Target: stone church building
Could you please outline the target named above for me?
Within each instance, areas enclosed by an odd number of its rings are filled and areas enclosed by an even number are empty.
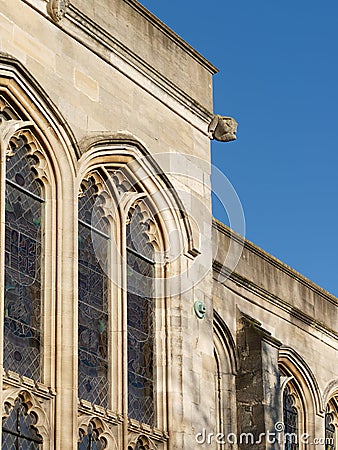
[[[212,78],[217,69],[135,0],[0,0],[0,110],[1,190],[0,213],[1,365],[2,449],[56,450],[153,450],[236,449],[337,450],[338,410],[338,302],[336,298],[211,217],[210,138],[226,141],[235,138],[235,120],[213,115]]]

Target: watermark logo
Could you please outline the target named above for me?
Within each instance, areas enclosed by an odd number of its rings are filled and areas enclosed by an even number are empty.
[[[300,434],[285,432],[285,428],[283,422],[277,422],[274,426],[274,430],[256,434],[249,432],[239,434],[233,433],[219,433],[209,432],[205,429],[195,435],[196,443],[200,445],[211,445],[215,444],[222,445],[236,445],[240,444],[251,445],[255,445],[260,444],[265,441],[270,444],[274,444],[277,443],[283,445],[287,443],[295,444],[318,445],[334,445],[334,438],[320,438],[316,437],[311,440],[309,434],[305,433]]]

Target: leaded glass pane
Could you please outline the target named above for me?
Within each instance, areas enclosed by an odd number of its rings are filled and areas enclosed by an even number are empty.
[[[80,441],[78,444],[78,450],[103,450],[106,448],[106,444],[104,440],[99,438],[98,432],[95,428],[94,424],[90,423],[87,430],[87,434],[84,434],[80,436]]]
[[[5,370],[10,370],[34,379],[39,379],[40,375],[41,317],[41,256],[42,234],[41,230],[43,202],[41,198],[41,189],[33,172],[34,160],[26,155],[27,150],[22,141],[17,141],[18,147],[12,147],[13,156],[7,161],[7,173],[5,211],[5,287],[4,352],[4,364]]]
[[[283,396],[283,405],[284,427],[284,446],[285,450],[297,450],[299,445],[298,426],[298,412],[295,406],[295,402],[294,397],[290,392],[290,388],[287,386],[284,391]]]
[[[37,161],[36,161],[34,157],[29,155],[28,147],[24,138],[17,139],[15,138],[10,142],[11,152],[10,151],[11,156],[8,158],[6,166],[6,178],[22,188],[37,196],[41,196],[41,187],[39,182],[36,178],[33,170],[32,170]]]
[[[109,237],[102,232],[108,228],[105,222],[99,215],[99,211],[96,186],[90,182],[79,202],[79,218],[78,253],[79,257],[78,266],[78,288],[79,292],[78,335],[79,344],[78,357],[79,375],[78,379],[79,391],[79,398],[84,399],[100,406],[108,407],[108,395],[109,391],[108,374],[108,282],[107,269],[109,249]],[[95,228],[90,221],[96,215],[95,223],[100,229]]]
[[[144,219],[138,204],[129,216],[129,221],[126,232],[127,236],[127,247],[132,250],[150,260],[153,260],[154,256],[154,250],[151,244],[150,245],[148,231],[149,233],[149,225]]]
[[[330,411],[328,407],[325,416],[325,450],[335,450],[335,426],[333,422],[333,415]]]
[[[78,214],[79,216],[79,220],[93,227],[93,229],[100,231],[107,234],[108,232],[107,222],[103,216],[100,206],[104,200],[98,195],[98,189],[96,185],[93,177],[90,177],[88,181],[85,181],[82,185],[83,192],[79,199],[79,210]]]
[[[34,427],[35,423],[35,417],[31,414],[27,414],[27,408],[20,397],[16,400],[12,410],[7,418],[3,419],[2,438],[2,450],[40,450],[42,447],[42,438],[38,434]]]
[[[154,334],[153,325],[154,321],[153,316],[154,312],[153,303],[153,281],[154,273],[153,248],[149,243],[147,232],[149,227],[142,221],[142,217],[137,207],[130,216],[127,231],[127,243],[128,309],[127,319],[128,331],[128,406],[129,416],[143,423],[154,425],[155,421],[154,400],[154,363],[153,359],[154,345],[153,338]]]
[[[146,448],[143,444],[142,440],[140,439],[139,438],[137,442],[134,450],[146,450]]]

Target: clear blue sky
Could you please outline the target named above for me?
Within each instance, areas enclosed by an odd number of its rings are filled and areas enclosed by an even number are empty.
[[[214,77],[214,113],[233,116],[239,121],[238,141],[226,144],[212,143],[212,162],[226,175],[238,193],[245,213],[247,238],[332,293],[338,296],[338,175],[338,0],[315,1],[311,0],[286,0],[282,2],[263,0],[221,1],[207,2],[200,0],[141,0],[145,6],[220,69],[220,73]],[[215,204],[214,215],[223,222],[228,222],[224,212]]]

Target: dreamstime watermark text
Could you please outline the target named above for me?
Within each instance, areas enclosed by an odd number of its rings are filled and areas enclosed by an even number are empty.
[[[310,435],[306,433],[299,434],[285,432],[284,425],[282,422],[277,422],[274,427],[274,431],[269,431],[257,434],[249,432],[239,434],[233,433],[220,433],[208,432],[205,428],[200,432],[195,435],[196,443],[202,445],[206,444],[209,445],[213,444],[226,445],[236,445],[240,444],[251,445],[258,445],[265,441],[270,444],[278,443],[283,445],[288,442],[295,444],[318,445],[334,445],[334,439],[328,438],[316,438],[310,439]]]

